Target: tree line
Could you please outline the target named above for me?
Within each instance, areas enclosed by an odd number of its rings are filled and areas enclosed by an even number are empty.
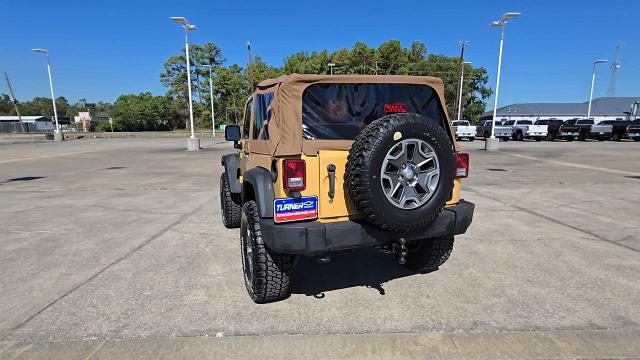
[[[237,123],[241,120],[245,101],[251,90],[262,80],[292,73],[314,74],[365,74],[429,75],[442,78],[445,85],[445,95],[449,113],[452,118],[456,115],[459,84],[460,58],[428,53],[426,45],[418,40],[404,48],[398,40],[389,40],[375,49],[362,42],[357,42],[350,48],[345,48],[334,51],[325,50],[309,52],[303,51],[292,54],[284,59],[282,66],[271,66],[258,56],[254,57],[249,66],[227,65],[220,48],[214,43],[190,44],[191,81],[193,96],[195,128],[211,128],[209,69],[202,65],[211,65],[213,84],[213,101],[217,124]],[[80,111],[89,111],[95,115],[107,115],[112,117],[115,131],[169,130],[189,127],[186,60],[184,51],[166,59],[159,81],[167,88],[165,95],[155,96],[149,93],[120,95],[113,104],[105,102],[82,104],[70,104],[64,97],[56,98],[59,116],[75,116]],[[477,121],[485,110],[486,101],[493,91],[487,86],[488,78],[486,69],[465,64],[465,74],[463,104],[463,118]],[[51,100],[43,97],[39,97],[19,104],[22,115],[42,115],[51,114]],[[0,114],[15,115],[14,105],[6,94],[0,97]],[[329,63],[336,64],[330,69]]]

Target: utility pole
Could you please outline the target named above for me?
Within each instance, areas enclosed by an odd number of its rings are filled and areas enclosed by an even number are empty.
[[[251,44],[248,40],[246,43],[246,44],[248,52],[248,66],[247,70],[249,83],[249,89],[251,93],[253,87],[253,83],[251,73],[251,65],[252,61],[251,50]]]
[[[10,99],[13,104],[19,120],[23,134],[25,132],[24,125],[24,124],[17,105],[18,102],[16,98],[9,78],[7,73],[5,71],[5,78],[9,91],[10,95]]]
[[[459,45],[461,49],[460,62],[460,71],[459,73],[460,77],[458,102],[457,106],[458,108],[458,114],[457,119],[460,120],[461,118],[461,106],[463,87],[464,62],[464,54],[465,48],[471,43],[468,41],[461,41],[457,44]]]

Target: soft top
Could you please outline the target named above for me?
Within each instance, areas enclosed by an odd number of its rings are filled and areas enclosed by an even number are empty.
[[[445,105],[444,92],[444,84],[441,79],[435,77],[399,75],[326,75],[304,74],[292,74],[265,80],[258,84],[254,93],[258,94],[273,93],[273,99],[270,106],[271,114],[268,124],[268,140],[250,140],[251,152],[269,154],[275,156],[295,156],[303,153],[311,156],[316,155],[318,150],[326,149],[347,150],[351,147],[353,140],[302,140],[302,94],[308,86],[318,83],[381,83],[411,84],[426,85],[434,89],[438,96],[444,116],[448,119]]]

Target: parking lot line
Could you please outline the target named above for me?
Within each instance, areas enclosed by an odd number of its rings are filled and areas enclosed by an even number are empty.
[[[588,165],[578,164],[560,161],[555,160],[551,160],[540,158],[524,155],[505,152],[505,154],[510,156],[515,157],[544,162],[559,165],[591,170],[605,172],[613,174],[627,175],[640,176],[640,173],[635,172],[618,170],[614,169],[599,167],[592,166]]]
[[[0,164],[4,164],[8,163],[24,161],[44,159],[49,158],[66,156],[97,152],[103,151],[106,149],[102,149],[98,150],[95,149],[91,150],[79,151],[73,152],[59,153],[51,154],[36,156],[21,158],[17,158],[4,160],[0,160]]]

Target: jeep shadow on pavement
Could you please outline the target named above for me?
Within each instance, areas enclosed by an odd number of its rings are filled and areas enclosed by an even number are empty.
[[[364,248],[375,248],[392,253],[408,272],[387,274],[376,279],[349,279],[349,275],[334,273],[335,285],[325,284],[327,289],[358,285],[379,287],[385,281],[411,273],[426,273],[437,270],[449,257],[453,248],[454,236],[465,233],[472,220],[474,205],[461,198],[461,179],[467,177],[469,169],[469,155],[460,152],[446,112],[443,82],[438,78],[413,76],[305,75],[294,74],[261,82],[246,102],[242,126],[226,126],[225,139],[233,142],[237,152],[222,157],[223,172],[220,179],[220,194],[222,221],[227,228],[239,228],[245,286],[251,298],[256,304],[281,300],[291,295],[293,268],[301,256],[327,263],[337,251]],[[310,279],[332,279],[296,271],[300,286]],[[323,286],[303,292],[322,291]],[[323,271],[317,267],[312,267],[314,272]]]

